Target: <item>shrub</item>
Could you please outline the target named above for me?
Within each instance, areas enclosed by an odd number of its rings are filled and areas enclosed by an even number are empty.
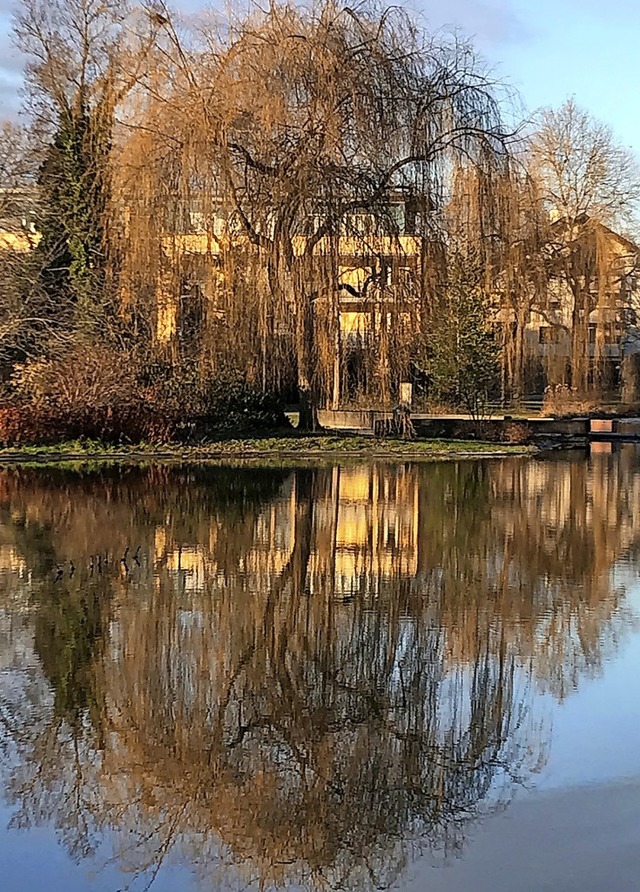
[[[203,420],[219,430],[232,431],[236,430],[275,429],[290,426],[281,401],[273,395],[264,393],[243,382],[215,382],[203,391]]]
[[[531,426],[521,422],[506,420],[502,422],[498,421],[494,423],[487,421],[475,421],[469,429],[466,425],[457,429],[456,436],[463,439],[468,436],[470,431],[473,439],[489,442],[516,445],[526,445],[532,441],[534,432]]]
[[[52,414],[42,409],[22,404],[0,405],[0,442],[5,445],[27,445],[52,443],[67,438],[64,428]]]
[[[241,380],[231,379],[201,381],[193,368],[186,367],[164,375],[160,369],[157,383],[150,385],[146,392],[151,406],[164,416],[173,418],[176,436],[183,440],[202,440],[212,435],[282,429],[290,426],[281,400],[273,395],[264,393]]]
[[[28,402],[33,405],[72,414],[100,407],[128,404],[139,401],[139,388],[137,382],[137,366],[131,354],[112,350],[100,345],[90,344],[79,344],[63,355],[33,360],[17,367],[13,376],[12,383],[19,401]]]
[[[0,441],[6,444],[25,444],[47,443],[68,439],[98,439],[108,443],[149,441],[156,442],[172,439],[174,421],[148,403],[138,383],[138,366],[132,354],[108,350],[105,346],[79,345],[64,356],[34,360],[16,368],[12,381],[13,401],[0,412]]]
[[[95,439],[110,443],[158,442],[203,440],[212,435],[277,429],[290,425],[279,400],[240,381],[201,382],[193,367],[174,368],[170,365],[144,362],[130,353],[109,350],[101,345],[78,345],[64,356],[34,360],[16,368],[12,381],[12,397],[0,414],[0,442],[13,445],[44,444],[67,439]]]
[[[528,424],[520,422],[511,422],[504,425],[503,432],[502,442],[508,443],[514,445],[526,445],[532,441],[534,434],[533,428]]]
[[[581,394],[575,389],[565,384],[554,385],[545,388],[541,414],[560,417],[589,414],[597,408],[598,402],[587,395]]]

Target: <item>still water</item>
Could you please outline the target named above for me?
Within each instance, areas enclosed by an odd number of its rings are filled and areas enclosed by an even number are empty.
[[[569,454],[549,460],[509,459],[428,464],[385,463],[323,468],[138,467],[0,470],[0,888],[6,892],[93,892],[264,889],[401,889],[464,892],[638,892],[640,882],[640,451],[629,445],[613,453]]]

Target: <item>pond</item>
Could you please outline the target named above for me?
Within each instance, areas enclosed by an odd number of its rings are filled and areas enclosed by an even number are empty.
[[[0,469],[0,872],[3,890],[174,892],[223,889],[426,889],[442,892],[637,891],[640,862],[640,451],[631,445],[614,450],[602,445],[590,455],[567,453],[550,458],[300,467],[133,466]]]

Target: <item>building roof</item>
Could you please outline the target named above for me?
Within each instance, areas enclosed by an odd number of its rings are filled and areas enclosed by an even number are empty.
[[[635,254],[640,252],[640,248],[634,241],[603,223],[591,217],[587,214],[582,214],[571,224],[567,218],[559,218],[553,222],[551,228],[560,234],[564,234],[569,229],[571,225],[576,225],[584,231],[589,227],[593,230],[599,230],[615,241],[630,254]]]

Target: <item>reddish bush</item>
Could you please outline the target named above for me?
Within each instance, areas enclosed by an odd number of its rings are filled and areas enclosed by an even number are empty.
[[[142,403],[133,403],[116,406],[88,407],[82,411],[64,413],[59,411],[56,415],[56,426],[63,429],[65,439],[78,439],[83,438],[100,440],[106,443],[167,442],[173,438],[174,426],[172,419],[164,419],[158,411]]]
[[[18,404],[0,406],[0,443],[7,445],[27,445],[51,443],[64,439],[63,429],[50,414],[42,409],[24,405]]]
[[[173,438],[173,421],[165,419],[157,412],[143,405],[114,408],[108,407],[88,409],[83,412],[64,413],[57,408],[49,409],[21,404],[0,406],[0,443],[8,446],[48,444],[72,439],[97,439],[106,443],[167,442]]]
[[[44,444],[69,439],[95,439],[110,443],[150,441],[157,442],[172,439],[174,422],[155,406],[149,405],[138,383],[138,364],[130,353],[112,351],[101,345],[82,344],[62,356],[35,360],[17,368],[13,377],[13,401],[0,410],[0,442],[13,445]]]
[[[90,439],[107,443],[168,442],[172,440],[206,439],[212,432],[269,429],[286,426],[288,422],[279,402],[239,381],[202,381],[193,369],[159,368],[130,352],[110,350],[102,345],[83,344],[63,355],[32,360],[16,368],[11,383],[11,395],[0,419],[0,442],[7,444],[44,444],[63,440]]]

